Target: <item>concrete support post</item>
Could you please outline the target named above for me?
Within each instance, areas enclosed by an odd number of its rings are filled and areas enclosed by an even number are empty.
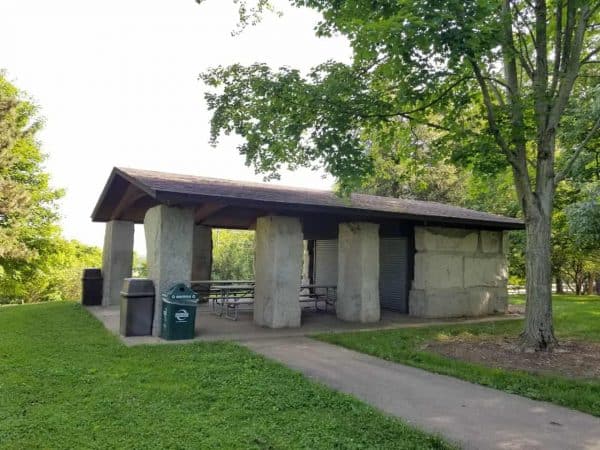
[[[120,291],[123,283],[123,279],[131,277],[133,257],[134,227],[134,222],[114,220],[106,223],[103,257],[102,271],[103,277],[103,293],[102,306],[116,305],[120,303]]]
[[[302,284],[310,284],[310,274],[309,270],[310,266],[310,255],[308,249],[308,241],[304,240],[303,243],[302,269]]]
[[[254,322],[259,325],[272,328],[293,327],[300,327],[301,313],[299,301],[299,293],[302,270],[302,258],[303,254],[302,237],[302,227],[299,219],[291,217],[265,216],[257,219],[255,239],[255,273],[256,279],[254,309]]]
[[[380,321],[379,276],[379,224],[357,222],[355,223],[343,223],[339,224],[338,245],[338,277],[336,310],[338,318],[345,321],[368,323]]]
[[[212,229],[213,228],[201,225],[197,225],[194,227],[193,238],[193,247],[192,270],[192,280],[210,280],[212,267],[212,250],[213,246],[212,237]]]
[[[476,316],[505,312],[508,306],[507,282],[508,278],[507,256],[508,248],[508,234],[499,231],[416,226],[415,231],[415,241],[414,278],[409,296],[409,314],[413,316],[433,318]]]
[[[147,250],[147,257],[149,276],[154,282],[156,294],[155,308],[152,332],[153,336],[158,336],[160,332],[161,320],[161,293],[176,282],[190,281],[192,273],[192,252],[194,228],[194,211],[189,209],[159,205],[148,210],[145,216],[144,222]]]

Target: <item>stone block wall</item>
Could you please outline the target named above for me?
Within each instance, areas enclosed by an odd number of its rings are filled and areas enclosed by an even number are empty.
[[[415,247],[414,276],[409,297],[409,314],[413,316],[437,318],[446,317],[477,316],[505,312],[508,304],[507,282],[508,278],[507,254],[508,248],[508,233],[499,231],[460,229],[437,227],[415,227]]]

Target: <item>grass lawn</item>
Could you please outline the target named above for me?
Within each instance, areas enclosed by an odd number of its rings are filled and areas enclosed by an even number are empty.
[[[203,343],[176,345],[125,347],[76,303],[60,303],[6,307],[0,309],[0,447],[18,449],[49,448],[265,448],[451,448],[440,439],[416,430],[354,399],[307,380],[301,375],[232,343]]]
[[[522,321],[502,321],[498,322],[472,325],[433,326],[424,328],[403,329],[319,335],[319,339],[388,360],[406,364],[434,372],[448,375],[535,399],[548,401],[595,415],[600,417],[600,379],[578,380],[552,375],[538,375],[521,371],[493,368],[449,358],[423,349],[425,343],[463,334],[486,337],[491,336],[517,336],[522,329]],[[559,338],[572,338],[591,341],[600,341],[600,296],[554,296],[555,329]],[[524,303],[523,297],[515,297],[513,303]]]

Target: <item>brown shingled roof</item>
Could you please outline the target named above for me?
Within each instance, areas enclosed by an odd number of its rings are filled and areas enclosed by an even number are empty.
[[[350,198],[341,198],[331,191],[317,190],[282,186],[264,183],[256,183],[125,168],[115,168],[112,173],[92,215],[94,221],[106,221],[114,218],[111,214],[119,201],[110,201],[110,197],[123,196],[128,182],[152,199],[148,205],[162,203],[167,204],[198,205],[213,201],[225,202],[237,206],[289,210],[299,209],[305,212],[350,216],[358,214],[363,221],[371,217],[378,219],[406,219],[420,221],[488,226],[493,228],[512,229],[524,228],[521,220],[439,203],[359,194],[352,194]],[[114,185],[120,183],[121,189],[116,189]]]

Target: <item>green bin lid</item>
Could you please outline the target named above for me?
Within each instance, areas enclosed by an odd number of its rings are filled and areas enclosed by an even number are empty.
[[[165,299],[176,302],[191,302],[196,303],[198,298],[198,294],[190,288],[184,283],[176,283],[168,289],[162,293],[162,298]]]

